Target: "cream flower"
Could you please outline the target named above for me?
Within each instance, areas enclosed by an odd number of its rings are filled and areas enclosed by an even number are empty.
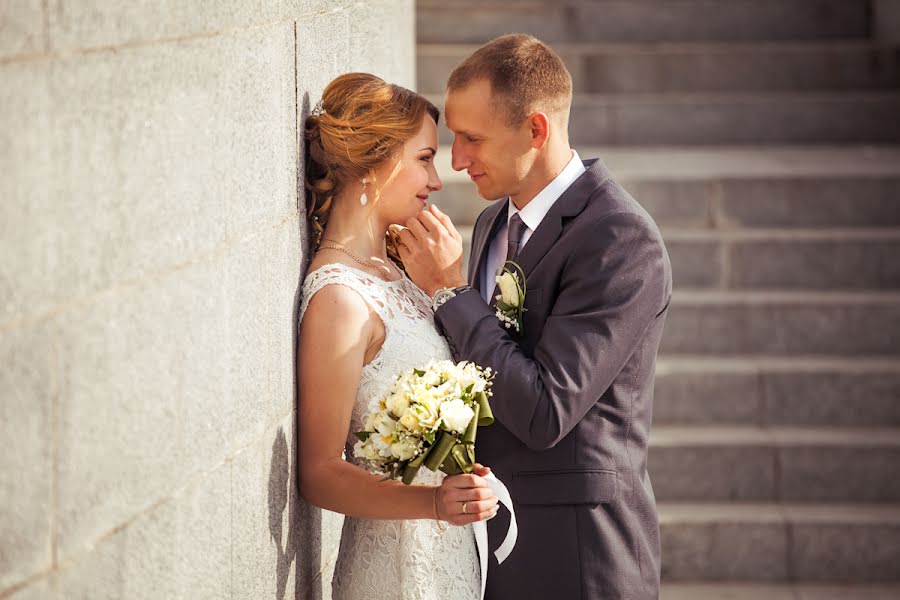
[[[386,402],[386,407],[398,417],[402,417],[408,413],[410,408],[410,404],[409,399],[405,393],[392,393],[388,398]]]
[[[405,415],[400,418],[400,424],[409,431],[416,433],[423,433],[423,428],[419,418],[411,409]]]
[[[506,272],[497,277],[497,282],[500,289],[502,301],[507,305],[517,307],[519,304],[519,291],[516,276],[512,273]]]
[[[456,399],[442,404],[440,410],[443,423],[451,430],[461,434],[464,433],[470,422],[474,416],[474,411],[460,399]]]

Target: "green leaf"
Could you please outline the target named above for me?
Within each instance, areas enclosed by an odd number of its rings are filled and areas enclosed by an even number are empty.
[[[354,435],[360,440],[364,442],[367,441],[372,434],[372,432],[362,431],[358,432],[354,432]]]

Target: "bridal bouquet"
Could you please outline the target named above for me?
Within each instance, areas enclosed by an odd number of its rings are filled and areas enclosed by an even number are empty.
[[[354,433],[359,440],[354,447],[354,455],[367,461],[374,471],[390,479],[401,478],[404,484],[410,485],[422,464],[434,471],[439,469],[449,475],[471,472],[475,461],[474,447],[477,427],[490,425],[494,421],[488,400],[494,374],[490,368],[483,369],[475,364],[464,361],[458,364],[445,360],[429,362],[424,368],[409,369],[395,378],[395,382],[387,397],[381,400],[376,411],[367,417],[364,431]]]

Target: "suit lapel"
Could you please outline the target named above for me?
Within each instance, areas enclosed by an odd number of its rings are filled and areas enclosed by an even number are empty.
[[[487,255],[487,250],[495,233],[500,226],[508,212],[507,208],[509,199],[493,203],[487,210],[485,217],[485,226],[475,233],[472,250],[473,258],[469,274],[470,285],[482,293],[482,274]]]
[[[522,269],[527,278],[543,258],[559,237],[562,231],[564,218],[575,216],[582,211],[593,193],[610,175],[607,169],[599,159],[591,159],[583,162],[587,170],[567,188],[552,206],[515,261]]]

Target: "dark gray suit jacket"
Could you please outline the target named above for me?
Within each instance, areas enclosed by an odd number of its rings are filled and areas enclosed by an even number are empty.
[[[659,230],[647,212],[613,180],[600,159],[584,161],[587,170],[557,200],[516,259],[528,277],[523,332],[517,335],[504,328],[476,290],[461,293],[438,309],[435,316],[457,360],[468,360],[497,371],[491,402],[496,424],[478,431],[477,458],[509,486],[518,518],[519,536],[515,550],[501,566],[491,552],[486,598],[497,600],[649,599],[659,597],[660,545],[655,499],[646,469],[656,356],[671,294],[671,266]],[[507,201],[497,201],[480,214],[475,226],[469,269],[470,283],[478,290],[490,240],[507,217]],[[503,509],[488,525],[491,551],[499,545],[508,525],[508,513]]]

